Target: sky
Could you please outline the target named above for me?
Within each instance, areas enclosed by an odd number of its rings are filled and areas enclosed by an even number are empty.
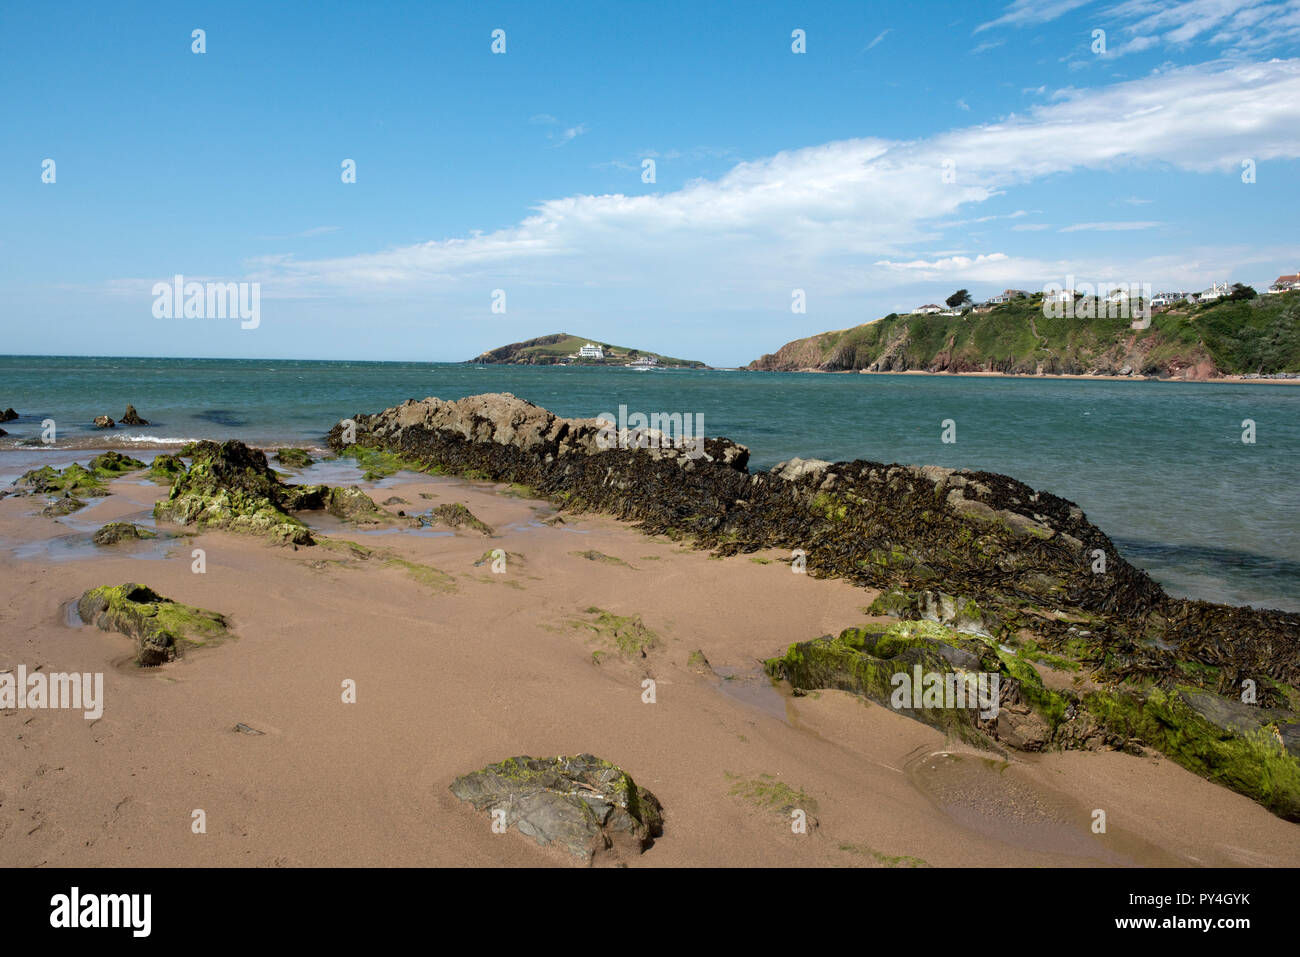
[[[1067,282],[1150,283],[1154,292],[1242,280],[1262,291],[1277,275],[1300,270],[1300,0],[1019,0],[998,2],[652,3],[227,3],[0,4],[0,353],[458,361],[503,344],[561,331],[723,366],[741,365],[796,338],[866,322],[968,289],[974,297]],[[167,314],[156,289],[179,275],[194,283],[244,283],[259,296],[257,321]]]

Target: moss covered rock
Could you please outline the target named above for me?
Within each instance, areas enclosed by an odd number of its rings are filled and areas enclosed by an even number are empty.
[[[640,854],[663,830],[663,814],[659,800],[616,765],[587,753],[573,757],[535,758],[526,756],[511,758],[454,780],[449,788],[456,797],[473,805],[477,811],[504,811],[506,827],[513,826],[542,845],[558,845],[583,862],[591,863],[596,855],[612,852],[615,857]]]
[[[275,458],[277,462],[291,468],[305,468],[313,464],[314,460],[306,450],[295,448],[282,448],[277,451]]]
[[[146,528],[131,523],[121,522],[113,522],[103,526],[95,532],[92,538],[94,544],[102,546],[112,545],[125,540],[131,541],[156,538],[156,533]]]
[[[164,453],[156,456],[150,465],[148,475],[149,479],[161,485],[171,485],[186,472],[186,466],[178,455]]]
[[[225,637],[230,633],[223,615],[171,601],[142,584],[128,583],[120,586],[103,586],[87,590],[78,601],[77,610],[82,621],[106,631],[116,631],[135,639],[137,647],[136,662],[140,667],[153,667],[172,660],[186,648],[201,646]]]

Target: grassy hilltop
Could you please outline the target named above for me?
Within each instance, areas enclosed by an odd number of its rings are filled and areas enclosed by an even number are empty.
[[[1133,330],[1129,319],[1115,317],[1081,318],[1049,318],[1043,314],[1042,293],[997,306],[987,313],[956,316],[894,314],[867,324],[795,340],[749,364],[750,369],[777,371],[816,369],[826,371],[878,371],[991,372],[1037,374],[1137,374],[1167,377],[1204,378],[1225,374],[1300,372],[1300,291],[1241,301],[1218,301],[1199,306],[1182,304],[1153,316],[1149,329]]]

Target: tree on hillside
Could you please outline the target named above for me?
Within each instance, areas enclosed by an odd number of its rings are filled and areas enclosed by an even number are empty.
[[[1252,287],[1241,283],[1234,283],[1227,298],[1232,301],[1250,300],[1256,298],[1258,295],[1257,291]]]
[[[972,301],[971,297],[966,289],[960,289],[945,300],[947,306],[952,309],[971,303]]]

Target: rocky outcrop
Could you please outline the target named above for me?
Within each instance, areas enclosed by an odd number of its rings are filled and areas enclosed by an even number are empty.
[[[288,467],[301,469],[312,465],[314,461],[307,451],[299,448],[282,448],[277,451],[275,458],[277,462]]]
[[[147,420],[141,418],[133,405],[128,404],[124,412],[119,419],[119,423],[124,425],[139,426],[146,426],[150,424]]]
[[[747,472],[748,449],[726,439],[705,439],[701,456],[682,448],[641,442],[644,434],[613,435],[607,424],[588,419],[565,419],[509,394],[490,394],[449,402],[432,398],[341,422],[329,433],[331,446],[341,451],[354,444],[400,458],[409,467],[520,484],[570,511],[598,511],[636,522],[646,532],[686,539],[724,555],[776,548],[800,555],[809,575],[840,578],[894,595],[894,615],[970,629],[970,634],[1085,670],[1091,680],[1142,701],[1183,688],[1236,698],[1247,679],[1257,686],[1260,706],[1295,710],[1300,694],[1300,614],[1170,598],[1146,573],[1131,565],[1076,504],[998,473],[862,461],[791,460],[767,472]],[[1082,740],[1129,739],[1116,708],[1084,718],[1071,734]],[[1044,738],[1038,712],[1027,707],[1018,736],[1027,745]],[[1243,783],[1244,792],[1264,801],[1263,792]],[[1166,740],[1166,753],[1178,759],[1177,748]],[[1034,679],[1016,674],[1022,688]],[[1090,720],[1110,730],[1097,734]],[[1075,710],[1091,710],[1080,698]]]
[[[132,541],[156,538],[156,533],[148,529],[132,523],[122,522],[112,522],[103,526],[94,533],[92,540],[94,544],[102,546],[113,545],[125,540]]]
[[[87,590],[78,601],[77,610],[82,621],[106,631],[117,631],[136,640],[136,664],[142,667],[153,667],[174,659],[186,649],[208,644],[228,636],[228,625],[223,615],[171,601],[142,584],[129,583],[119,586],[104,586]]]
[[[431,510],[431,515],[434,521],[455,528],[468,528],[489,536],[493,534],[493,529],[474,515],[466,506],[460,503],[451,503],[437,506]]]
[[[18,413],[11,407],[9,407],[0,412],[0,422],[6,422],[16,420],[18,417]]]
[[[186,471],[186,465],[179,456],[165,453],[156,456],[150,465],[148,476],[150,480],[162,485],[171,485],[180,476],[184,475]]]
[[[479,811],[501,812],[506,827],[512,826],[542,845],[558,845],[586,864],[608,853],[616,859],[638,855],[663,833],[663,813],[658,799],[615,765],[589,754],[550,758],[514,757],[453,780],[450,789],[457,798],[470,803]]]
[[[119,453],[110,451],[92,458],[86,467],[75,463],[60,471],[49,465],[28,471],[14,481],[11,494],[60,495],[66,497],[95,497],[109,494],[107,484],[120,476],[144,467],[144,463]]]
[[[377,506],[367,494],[356,487],[334,488],[323,485],[286,485],[270,467],[264,453],[234,439],[220,444],[208,441],[197,442],[185,449],[192,457],[189,469],[174,478],[168,498],[154,505],[155,518],[177,524],[217,528],[262,535],[279,544],[312,545],[315,541],[308,527],[291,513],[322,509],[348,522],[373,524],[392,521],[392,516]]]
[[[115,428],[115,423],[113,419],[106,415],[101,415],[94,418],[93,423],[96,428],[106,429],[107,428]]]
[[[70,495],[65,495],[50,502],[41,509],[41,516],[55,518],[67,515],[86,507],[88,503]]]

